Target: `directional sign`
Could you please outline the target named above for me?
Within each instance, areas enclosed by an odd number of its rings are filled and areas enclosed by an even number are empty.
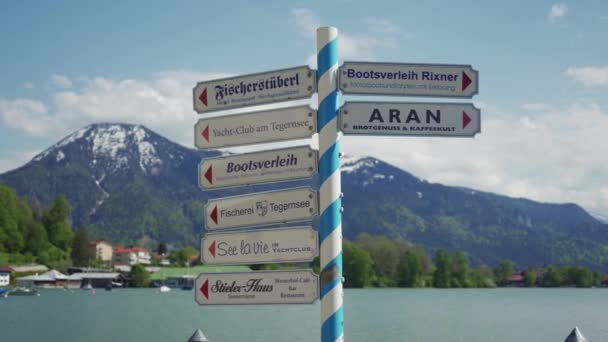
[[[302,262],[309,262],[318,256],[318,233],[310,227],[299,227],[295,228],[286,228],[212,233],[208,233],[203,237],[201,245],[201,259],[204,264],[213,265],[239,265],[273,263]]]
[[[317,151],[312,150],[309,146],[301,146],[292,148],[281,149],[227,156],[203,160],[199,167],[199,185],[203,190],[282,181],[312,177],[317,171]]]
[[[340,127],[343,133],[349,135],[384,135],[462,137],[471,137],[480,132],[480,110],[471,104],[459,103],[413,103],[361,102],[346,102],[339,112]]]
[[[249,195],[215,199],[209,200],[205,208],[205,225],[207,230],[216,230],[240,227],[309,220],[317,216],[318,210],[317,192],[305,187],[277,191],[257,193]]]
[[[295,139],[311,137],[316,131],[316,112],[307,106],[302,106],[281,109],[218,117],[199,120],[195,126],[195,145],[200,149],[217,148]]]
[[[198,83],[193,90],[194,110],[199,113],[204,113],[228,109],[304,98],[309,97],[316,91],[316,73],[307,66],[295,67],[297,68],[286,69],[215,80]]]
[[[318,276],[311,270],[291,270],[289,271],[268,271],[221,273],[200,273],[195,282],[195,301],[200,305],[261,304],[312,304],[319,298]]]
[[[369,62],[345,62],[340,69],[339,88],[345,94],[363,94],[376,95],[454,97],[469,98],[478,93],[478,72],[469,65],[414,64],[373,63]]]

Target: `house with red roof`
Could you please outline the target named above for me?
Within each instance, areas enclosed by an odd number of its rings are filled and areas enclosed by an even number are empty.
[[[127,265],[129,266],[137,264],[149,265],[151,262],[151,257],[149,252],[142,247],[131,247],[115,246],[113,248],[112,265]]]
[[[518,271],[520,272],[515,272],[509,277],[508,282],[508,286],[525,286],[525,276],[524,271]]]

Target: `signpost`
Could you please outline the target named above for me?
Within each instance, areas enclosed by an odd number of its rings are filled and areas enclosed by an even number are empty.
[[[318,209],[317,193],[310,188],[304,187],[285,190],[257,193],[249,195],[215,199],[209,200],[205,208],[205,226],[207,230],[219,230],[240,227],[250,227],[260,225],[310,220],[317,216]]]
[[[195,146],[200,149],[219,148],[309,138],[317,131],[319,139],[318,152],[304,146],[205,159],[199,164],[198,179],[201,190],[207,190],[310,178],[318,173],[319,193],[305,187],[208,200],[205,210],[205,226],[208,231],[201,242],[201,260],[209,265],[230,265],[310,261],[320,255],[320,277],[311,270],[220,273],[202,273],[196,280],[195,301],[201,305],[232,304],[297,304],[312,303],[319,298],[321,302],[321,341],[326,342],[344,341],[342,241],[342,202],[340,170],[341,132],[348,135],[472,137],[481,131],[481,111],[468,103],[352,102],[348,101],[340,109],[339,90],[346,95],[426,96],[430,97],[471,98],[479,92],[478,72],[469,65],[345,62],[340,68],[338,64],[338,30],[332,26],[317,29],[317,72],[305,66],[197,83],[193,91],[194,110],[199,114],[311,97],[317,91],[318,112],[303,106],[200,119],[195,126]],[[318,233],[309,226],[277,229],[253,229],[242,231],[226,231],[230,229],[311,220],[320,215]]]
[[[217,148],[262,143],[305,138],[310,138],[316,131],[316,112],[307,106],[300,106],[288,108],[217,117],[206,119],[200,119],[195,126],[195,144],[197,148],[202,149]]]
[[[310,227],[267,229],[244,231],[208,233],[203,237],[201,245],[201,258],[203,263],[209,265],[239,265],[273,263],[302,262],[309,262],[318,256],[318,233]]]
[[[340,127],[343,133],[349,135],[386,135],[419,136],[462,137],[471,137],[480,132],[480,111],[471,104],[459,103],[430,103],[346,102],[340,111]]]
[[[272,150],[237,155],[223,156],[218,158],[206,159],[199,165],[199,185],[203,190],[282,181],[312,177],[317,171],[317,153],[308,146],[301,146],[292,148]]]
[[[286,69],[202,82],[198,83],[193,90],[193,98],[194,110],[198,113],[205,113],[222,110],[298,99],[310,97],[316,91],[316,73],[307,66],[301,66],[294,68]]]
[[[195,301],[200,305],[260,304],[312,304],[319,298],[319,289],[318,276],[311,270],[291,270],[289,271],[267,271],[223,273],[200,273],[195,282]]]
[[[344,62],[339,72],[340,76],[339,83],[340,90],[345,94],[378,95],[403,96],[424,96],[469,98],[478,93],[478,72],[469,65],[416,64],[394,63],[352,62]]]

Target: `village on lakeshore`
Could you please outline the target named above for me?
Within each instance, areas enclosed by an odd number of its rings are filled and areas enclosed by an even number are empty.
[[[90,263],[91,267],[81,267],[71,266],[61,270],[52,269],[41,264],[7,265],[0,266],[0,288],[31,289],[106,289],[147,287],[192,290],[196,276],[200,273],[251,271],[252,267],[246,266],[230,266],[202,265],[200,255],[190,248],[180,249],[168,252],[164,243],[159,244],[158,248],[153,251],[137,246],[130,247],[114,246],[106,241],[90,241],[88,245],[91,258]],[[546,287],[564,286],[577,287],[608,287],[608,275],[590,271],[579,267],[550,267],[522,270],[515,270],[510,262],[505,260],[494,269],[483,267],[469,270],[468,262],[464,265],[467,270],[463,276],[446,269],[450,275],[443,277],[437,266],[430,265],[430,257],[413,249],[404,253],[401,261],[396,266],[405,268],[404,264],[414,265],[420,271],[408,274],[397,269],[394,280],[374,269],[384,266],[379,263],[359,263],[356,267],[368,272],[366,277],[357,276],[354,269],[347,273],[356,274],[345,282],[345,287],[494,287],[498,286],[517,287],[541,286]],[[364,241],[370,237],[364,237],[358,242],[348,242],[344,254],[351,255],[369,254],[365,249],[375,243],[382,244],[388,241]],[[447,257],[452,259],[448,268],[456,269],[463,258],[456,253]],[[142,281],[137,273],[144,271],[146,280]],[[440,250],[439,259],[446,257],[445,251]],[[476,280],[480,277],[486,277],[483,281]]]

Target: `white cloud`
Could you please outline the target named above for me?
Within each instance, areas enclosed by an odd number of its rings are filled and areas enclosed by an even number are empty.
[[[567,14],[568,10],[567,6],[564,4],[554,4],[550,9],[548,15],[548,17],[551,22],[555,22],[560,18],[564,17]]]
[[[51,94],[51,99],[48,104],[32,99],[0,99],[0,115],[9,127],[22,130],[29,135],[47,137],[56,139],[91,123],[106,122],[119,122],[143,124],[187,146],[192,146],[192,127],[198,118],[192,107],[192,89],[198,81],[229,76],[227,73],[204,73],[188,71],[170,71],[155,74],[151,79],[118,79],[99,77],[82,81],[84,87],[77,89],[56,91]]]
[[[35,87],[33,83],[28,81],[29,82],[24,82],[23,87],[27,89],[33,89]]]
[[[386,33],[396,33],[402,30],[401,28],[390,20],[389,19],[373,17],[369,17],[364,20],[367,25],[368,23],[368,28],[371,32]]]
[[[369,26],[370,32],[363,34],[353,34],[346,32],[340,31],[338,44],[339,48],[339,55],[342,60],[361,60],[373,58],[380,48],[396,48],[397,44],[395,36],[387,33],[396,33],[400,32],[400,28],[392,23],[390,20],[377,18],[368,18],[364,20]],[[306,8],[292,9],[292,14],[295,19],[296,26],[301,35],[312,40],[316,39],[316,28],[323,26],[320,17],[315,14],[312,10]],[[306,60],[307,64],[316,69],[316,52],[313,52]],[[411,38],[412,34],[408,33],[404,36]],[[387,31],[397,30],[392,32]]]
[[[495,114],[482,121],[482,133],[473,138],[414,138],[346,136],[342,144],[345,154],[370,155],[387,161],[430,181],[473,188],[518,197],[524,197],[546,202],[575,202],[596,213],[608,217],[608,195],[607,191],[608,167],[606,160],[608,153],[608,139],[603,139],[608,128],[608,112],[594,103],[586,104],[574,104],[567,108],[554,109],[547,107],[531,116],[522,115],[518,113]]]
[[[68,88],[72,87],[72,83],[69,79],[69,78],[63,75],[53,74],[50,79],[50,84],[57,87]]]
[[[317,28],[321,27],[320,19],[311,9],[305,8],[298,8],[291,10],[292,14],[295,18],[296,25],[300,33],[305,36],[311,38],[315,38]]]
[[[553,110],[553,108],[551,105],[544,103],[525,103],[527,104],[522,104],[521,108],[522,108],[528,111],[539,111],[543,112]]]
[[[0,99],[0,112],[4,120],[9,127],[24,130],[28,135],[39,136],[43,136],[54,131],[58,123],[55,120],[49,113],[46,107],[42,102],[29,99],[18,98],[13,100]]]
[[[581,82],[586,86],[593,87],[608,86],[608,65],[603,67],[571,67],[567,69],[566,73],[575,80]]]
[[[608,21],[608,15],[603,15],[599,17],[601,21]]]

